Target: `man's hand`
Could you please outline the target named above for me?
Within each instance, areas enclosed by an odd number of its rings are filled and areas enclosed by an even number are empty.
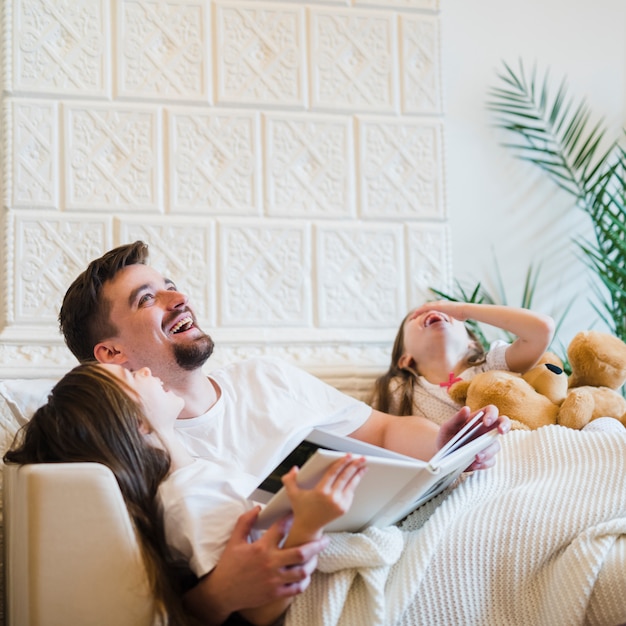
[[[471,413],[469,407],[463,407],[455,416],[442,424],[437,437],[438,448],[440,448],[456,434],[468,421],[476,412]],[[510,429],[511,424],[509,418],[498,414],[498,409],[493,405],[488,405],[483,408],[484,414],[482,419],[483,427],[478,434],[481,434],[493,428],[497,428],[500,434],[506,434]],[[500,443],[496,438],[490,445],[477,455],[475,460],[466,470],[470,471],[484,469],[491,467],[495,464],[495,458],[497,453],[500,449]]]
[[[275,522],[256,542],[247,541],[259,511],[258,507],[240,516],[216,567],[185,595],[185,606],[197,617],[209,624],[221,624],[232,613],[240,610],[258,607],[277,599],[295,596],[305,590],[310,582],[310,577],[317,565],[317,555],[329,544],[326,537],[295,547],[281,550],[280,546],[291,525],[291,516]]]

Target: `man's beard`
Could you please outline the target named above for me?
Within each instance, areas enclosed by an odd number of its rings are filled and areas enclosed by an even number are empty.
[[[214,342],[209,335],[204,334],[199,337],[191,344],[174,344],[174,356],[177,363],[183,370],[191,371],[202,367],[212,354],[214,346]]]

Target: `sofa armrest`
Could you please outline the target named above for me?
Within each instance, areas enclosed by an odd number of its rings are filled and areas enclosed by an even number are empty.
[[[83,626],[139,626],[153,624],[154,608],[140,551],[132,524],[115,478],[107,467],[93,463],[18,465],[5,465],[4,474],[5,569],[7,626],[67,626],[74,623]]]

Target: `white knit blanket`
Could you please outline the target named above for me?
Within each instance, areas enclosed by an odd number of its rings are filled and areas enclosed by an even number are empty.
[[[372,528],[362,533],[335,533],[322,556],[308,590],[297,598],[285,617],[286,626],[340,626],[493,625],[548,626],[590,623],[615,624],[626,621],[626,538],[616,541],[626,533],[626,435],[574,431],[557,425],[529,432],[514,431],[502,438],[502,450],[493,469],[476,472],[408,517],[400,527]],[[609,557],[612,550],[621,554],[619,559]],[[599,579],[603,589],[595,588]]]

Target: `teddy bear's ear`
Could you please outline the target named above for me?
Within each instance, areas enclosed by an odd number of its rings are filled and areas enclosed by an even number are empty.
[[[449,394],[452,400],[460,404],[465,404],[467,397],[468,390],[470,385],[470,381],[461,380],[461,381],[454,383],[449,389]]]
[[[572,371],[569,382],[570,388],[585,386],[607,387],[616,390],[622,387],[626,379],[626,343],[614,335],[598,331],[581,331],[574,336],[569,345],[567,352]]]

